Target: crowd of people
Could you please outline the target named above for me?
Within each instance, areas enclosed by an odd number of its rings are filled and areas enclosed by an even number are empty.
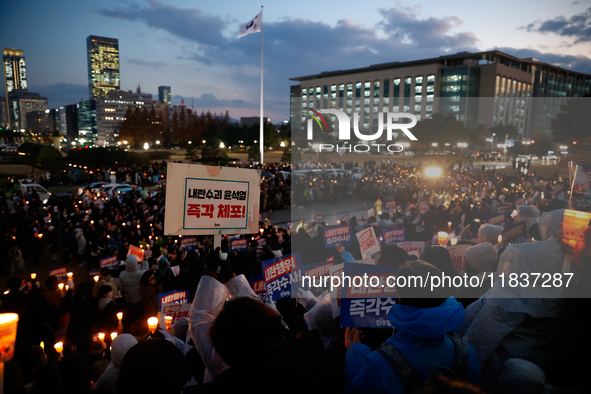
[[[285,177],[286,166],[276,164],[260,168],[275,175],[261,180],[261,208],[270,210],[349,200],[372,201],[366,216],[348,218],[353,234],[372,227],[378,235],[388,228],[405,228],[406,241],[425,241],[425,247],[418,256],[395,245],[384,246],[373,258],[376,265],[397,269],[397,276],[461,275],[446,247],[437,245],[432,236],[441,231],[455,235],[459,244],[469,245],[465,255],[465,274],[471,277],[505,273],[560,273],[566,253],[572,256],[579,277],[563,294],[533,295],[526,288],[509,292],[495,281],[477,289],[440,286],[426,298],[420,289],[398,288],[397,300],[387,314],[393,328],[342,327],[332,310],[330,295],[325,292],[306,292],[276,300],[262,301],[250,285],[253,277],[263,274],[261,262],[298,252],[305,265],[331,259],[335,264],[365,259],[355,236],[350,247],[325,247],[323,235],[323,223],[275,226],[267,220],[259,222],[260,233],[241,236],[248,241],[248,251],[231,252],[232,237],[226,235],[216,249],[210,236],[198,236],[194,247],[184,248],[181,237],[164,235],[165,189],[137,189],[118,198],[106,199],[86,188],[80,196],[52,196],[44,205],[36,194],[10,198],[0,209],[0,256],[5,256],[3,271],[11,275],[1,300],[4,312],[19,313],[17,341],[13,360],[6,363],[5,393],[210,393],[270,389],[282,392],[495,393],[520,393],[589,392],[585,371],[589,365],[588,303],[579,297],[590,278],[591,232],[573,249],[560,229],[566,203],[561,183],[525,175],[509,175],[453,163],[441,177],[425,177],[425,168],[367,161],[362,167],[352,163],[327,166],[337,169],[359,167],[359,175],[325,171],[308,171]],[[160,293],[187,291],[190,314],[165,328],[151,328],[146,320],[160,312]],[[167,174],[164,162],[145,168],[93,169],[94,181],[114,176],[138,184],[163,184]],[[499,211],[499,207],[508,207],[506,223],[527,221],[527,242],[506,247],[497,241],[504,228],[486,222],[488,216]],[[43,283],[23,277],[27,266],[38,268],[42,257],[90,273],[62,279],[51,275]],[[105,257],[115,257],[115,266],[100,266]],[[130,247],[140,248],[144,258],[129,253]],[[59,352],[52,345],[62,341],[63,351]]]

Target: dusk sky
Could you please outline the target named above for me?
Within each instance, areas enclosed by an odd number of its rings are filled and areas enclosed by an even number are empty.
[[[88,99],[86,36],[94,35],[119,39],[121,90],[135,90],[139,83],[144,92],[152,93],[156,100],[158,85],[171,85],[174,105],[184,98],[190,107],[192,99],[195,108],[221,112],[229,109],[231,117],[258,116],[260,83],[260,32],[236,39],[240,26],[256,16],[262,3],[249,0],[208,2],[147,0],[143,1],[1,0],[0,46],[25,50],[29,90],[46,96],[52,108]],[[302,0],[297,2],[271,2],[264,7],[265,115],[277,122],[289,118],[289,78],[386,62],[415,60],[459,52],[498,49],[518,57],[531,57],[563,67],[591,74],[591,2],[543,0],[479,2],[465,0],[453,1],[314,1]]]

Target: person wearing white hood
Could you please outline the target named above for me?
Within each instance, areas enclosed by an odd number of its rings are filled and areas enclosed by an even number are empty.
[[[542,241],[522,244],[510,245],[501,256],[497,270],[497,275],[504,274],[505,280],[503,287],[500,280],[496,280],[493,287],[479,299],[466,308],[466,319],[463,325],[454,332],[461,336],[468,337],[468,341],[474,348],[479,358],[482,371],[482,384],[486,388],[494,392],[495,379],[504,362],[515,357],[531,361],[543,369],[548,367],[555,339],[558,333],[563,307],[564,288],[541,288],[541,276],[536,287],[532,287],[535,278],[532,273],[553,275],[561,272],[564,256],[555,237],[560,229],[559,225],[563,220],[564,209],[542,214],[538,222]],[[511,287],[508,283],[510,273],[519,275],[521,286]],[[529,278],[529,286],[525,285],[525,277]]]
[[[79,264],[79,266],[83,266],[85,262],[85,256],[86,240],[82,229],[78,228],[75,233],[75,238],[77,243],[78,249],[77,255]]]
[[[138,269],[138,262],[136,256],[130,254],[125,261],[126,270],[120,273],[119,279],[122,285],[124,299],[127,305],[131,307],[132,315],[125,314],[126,320],[131,324],[137,318],[141,318],[143,314],[143,304],[139,289],[140,285],[140,281],[143,275],[147,271]]]
[[[137,344],[138,342],[136,338],[130,334],[121,334],[112,342],[111,349],[111,361],[105,372],[100,377],[96,383],[96,388],[106,390],[114,394],[116,381],[118,377],[123,359],[128,350]]]

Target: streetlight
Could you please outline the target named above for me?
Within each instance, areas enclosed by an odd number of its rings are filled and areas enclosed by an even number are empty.
[[[206,140],[202,140],[202,143],[205,144],[206,142]]]
[[[150,149],[149,148],[149,144],[146,142],[145,144],[144,142],[143,148],[146,150]]]
[[[461,148],[461,156],[463,156],[463,149],[468,146],[467,143],[458,143],[457,146]]]
[[[160,143],[159,139],[158,141],[157,139],[156,144],[159,145]]]
[[[219,147],[223,149],[224,147],[225,149],[225,146],[223,142],[220,142]]]
[[[283,149],[285,147],[285,143],[283,140],[280,144],[280,145]]]
[[[439,144],[435,142],[430,145],[433,147],[437,147],[438,145]]]

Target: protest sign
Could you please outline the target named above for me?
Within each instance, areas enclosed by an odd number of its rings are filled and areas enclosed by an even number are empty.
[[[382,232],[383,245],[387,246],[397,243],[395,242],[400,242],[405,241],[406,235],[406,229],[402,228],[392,228],[388,229],[384,229]]]
[[[100,275],[100,270],[89,270],[88,275],[93,277],[97,275]]]
[[[350,215],[346,214],[341,218],[340,223],[342,224],[349,223],[349,216]]]
[[[327,226],[323,228],[323,236],[324,244],[325,248],[331,248],[335,247],[339,245],[346,247],[351,246],[351,240],[352,230],[351,226],[347,225],[337,225],[335,226]]]
[[[360,245],[361,253],[364,258],[371,258],[371,255],[380,251],[379,244],[374,231],[372,227],[361,231],[356,234]]]
[[[296,253],[263,261],[261,263],[264,275],[267,292],[267,296],[274,301],[291,296],[291,283],[300,283],[301,273],[301,269],[302,264],[299,252]]]
[[[497,213],[509,213],[513,211],[514,209],[514,205],[512,204],[506,204],[504,205],[498,205],[497,208]]]
[[[331,306],[333,318],[340,317],[341,294],[341,290],[340,288],[331,292]],[[344,263],[339,264],[335,264],[329,268],[329,277],[341,277],[343,273]]]
[[[343,273],[345,277],[351,278],[351,285],[344,286],[341,290],[340,323],[342,327],[358,327],[393,328],[388,316],[389,309],[396,303],[398,297],[393,281],[387,278],[396,276],[399,268],[382,266],[360,264],[346,262],[344,266]],[[371,279],[364,283],[363,277],[375,277],[375,284]]]
[[[62,267],[60,268],[50,269],[49,272],[49,276],[56,276],[59,280],[63,280],[67,279],[67,267]]]
[[[258,232],[258,224],[260,192],[260,176],[256,170],[227,167],[207,166],[177,163],[168,163],[167,171],[166,210],[164,227],[166,235],[202,235],[227,233],[228,234],[252,234]]]
[[[524,221],[508,225],[504,229],[502,233],[502,245],[506,246],[509,244],[517,244],[526,242],[528,237],[528,230],[527,226],[528,222]]]
[[[316,263],[304,265],[302,268],[302,277],[308,277],[310,282],[309,283],[307,279],[305,284],[302,280],[302,288],[307,289],[313,290],[314,288],[318,289],[321,288],[320,283],[322,281],[317,278],[322,278],[329,275],[330,268],[335,264],[332,262],[325,261]],[[314,283],[314,286],[308,286]],[[316,280],[312,279],[316,277]]]
[[[261,247],[265,245],[266,245],[267,242],[265,238],[264,238],[259,235],[260,236],[255,237],[255,239],[253,240],[257,241],[258,246]]]
[[[178,276],[178,275],[180,272],[180,266],[176,265],[178,266],[172,266],[171,268],[172,273],[173,271],[174,276]]]
[[[466,260],[465,256],[466,252],[472,245],[456,245],[454,246],[448,246],[447,249],[452,259],[453,264],[460,274],[464,274],[466,266]]]
[[[257,296],[264,302],[266,301],[267,297],[267,293],[264,278],[264,274],[258,274],[254,275],[250,275],[250,283],[251,287]]]
[[[117,256],[112,256],[103,258],[99,259],[100,265],[101,268],[106,267],[111,268],[115,268],[119,266],[119,261]]]
[[[159,304],[159,310],[162,311],[163,304],[176,304],[187,303],[189,296],[188,291],[184,290],[174,290],[167,292],[158,294]]]
[[[505,223],[506,217],[505,213],[499,213],[495,214],[490,214],[486,216],[487,222],[488,223],[492,225],[499,225],[497,226],[505,227]]]
[[[246,239],[234,239],[230,241],[230,245],[229,250],[231,252],[244,252],[248,251],[248,240]]]
[[[180,239],[180,245],[183,249],[183,251],[195,250],[198,248],[197,243],[197,238],[195,237],[184,237]]]
[[[144,259],[144,250],[140,248],[133,245],[129,245],[128,253],[127,256],[132,255],[136,256],[138,262],[142,262]]]
[[[400,242],[396,244],[396,245],[404,250],[410,255],[410,254],[415,255],[419,257],[423,250],[425,245],[425,241],[411,241],[407,242]]]
[[[374,208],[372,208],[367,211],[368,217],[369,218],[374,216]]]
[[[185,316],[188,319],[192,304],[188,303],[164,303],[161,308],[161,313],[159,321],[161,329],[165,329],[166,327],[164,316],[171,316],[172,318],[171,324],[173,325]]]

